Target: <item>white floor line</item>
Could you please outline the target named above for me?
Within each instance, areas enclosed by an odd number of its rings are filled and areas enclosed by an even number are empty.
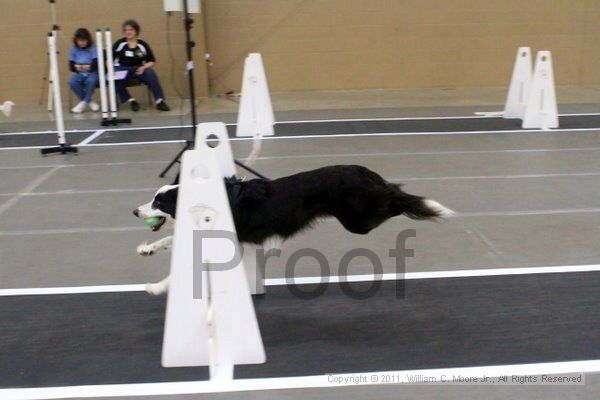
[[[131,292],[136,292],[145,291],[145,284],[132,284],[128,285],[114,285],[92,286],[68,287],[63,287],[45,288],[42,294],[39,289],[35,288],[27,289],[3,289],[0,293],[0,297],[7,296],[42,295],[40,294],[49,295],[80,294],[95,293],[108,293]]]
[[[558,129],[547,130],[535,129],[507,130],[475,131],[455,131],[433,132],[381,132],[367,133],[345,134],[326,134],[304,135],[296,135],[266,136],[262,140],[288,140],[293,139],[297,140],[312,139],[326,139],[349,138],[372,137],[431,136],[477,135],[504,134],[541,134],[548,135],[560,133],[587,132],[593,132],[600,133],[600,127],[596,128]],[[99,147],[122,146],[151,145],[155,145],[181,143],[185,143],[185,140],[160,140],[156,141],[123,142],[113,143],[90,143],[79,147]],[[26,150],[46,148],[51,146],[28,146],[24,147],[8,147],[0,148],[0,151],[5,150]],[[253,138],[235,137],[229,141],[251,141]]]
[[[9,198],[7,201],[0,205],[0,216],[15,204],[17,203],[20,198],[31,192],[41,185],[44,181],[54,174],[54,173],[62,167],[56,166],[45,172],[29,183],[23,190],[18,193],[13,197]]]
[[[108,130],[104,129],[106,130],[99,130],[87,137],[75,146],[84,146],[93,141],[106,132]]]
[[[460,119],[477,119],[498,118],[498,116],[490,115],[467,115],[463,116],[437,116],[397,117],[363,118],[355,119],[350,118],[348,119],[326,119],[304,120],[287,120],[277,121],[276,124],[292,124],[334,122],[357,122],[411,120],[442,120],[447,119],[451,120]],[[165,126],[152,126],[113,128],[106,130],[115,131],[149,130],[162,129],[171,129],[190,128],[192,125],[169,125]],[[10,132],[0,133],[0,136],[23,135],[56,134],[56,131],[48,130],[44,131],[32,131]],[[559,114],[559,117],[582,116],[595,116],[600,115],[600,113],[567,113],[565,114]],[[65,133],[78,133],[93,132],[93,129],[75,129],[65,131]],[[229,123],[225,126],[235,126],[235,123]]]
[[[12,132],[8,132],[0,133],[0,137],[3,136],[17,136],[40,135],[56,135],[58,131],[47,130],[45,131],[30,131]],[[81,134],[94,132],[94,129],[83,129],[81,130],[75,129],[73,130],[66,130],[65,133],[81,133]]]
[[[565,209],[543,210],[534,210],[512,211],[499,211],[477,212],[457,212],[452,218],[486,217],[495,216],[501,217],[502,216],[520,216],[543,215],[577,214],[584,213],[596,213],[600,212],[600,208],[584,208],[580,209]]]
[[[367,118],[330,119],[310,120],[301,120],[277,121],[276,124],[288,124],[317,123],[340,122],[363,122],[386,121],[434,120],[449,120],[472,119],[496,119],[501,118],[501,115],[477,114],[472,115],[458,116],[438,116],[404,117],[389,117]],[[593,116],[600,115],[600,113],[583,113],[581,114],[559,114],[559,117],[582,116]],[[234,123],[229,125],[235,125]]]
[[[333,158],[356,157],[406,156],[441,155],[458,155],[481,154],[508,153],[537,153],[560,152],[595,151],[600,151],[600,147],[589,147],[585,148],[555,148],[527,149],[513,149],[491,150],[467,150],[445,151],[425,151],[403,152],[358,153],[339,153],[323,154],[301,155],[279,156],[272,156],[258,157],[257,160],[276,160],[281,159],[285,160],[294,159],[317,158]]]
[[[297,140],[310,139],[330,139],[339,138],[372,137],[409,136],[442,136],[465,135],[500,134],[513,134],[534,133],[548,135],[558,133],[585,132],[596,132],[600,133],[600,127],[596,128],[561,129],[545,130],[535,129],[513,130],[473,131],[455,131],[433,132],[386,132],[338,134],[289,135],[273,136],[265,136],[262,140],[288,140],[293,139]],[[104,143],[88,144],[87,147],[96,146],[111,146],[149,144],[180,143],[186,142],[183,140],[166,140],[162,141],[127,142],[115,143]],[[229,141],[251,141],[253,138],[239,137],[233,137]]]
[[[9,231],[0,231],[0,237],[17,236],[53,235],[73,234],[92,233],[130,232],[133,231],[149,231],[149,228],[141,225],[137,226],[121,227],[108,227],[104,228],[100,227],[76,228],[68,228],[29,230]]]
[[[344,282],[359,282],[382,281],[404,279],[408,280],[425,279],[461,278],[468,277],[520,275],[560,273],[589,272],[596,272],[600,271],[600,265],[594,265],[555,266],[533,267],[491,268],[464,270],[453,270],[421,272],[408,272],[404,274],[387,273],[380,276],[370,275],[354,275],[343,277],[337,276],[325,277],[302,277],[296,278],[292,281],[285,278],[277,278],[265,279],[265,286],[283,286],[291,284],[317,284],[323,282],[335,283]]]
[[[31,197],[40,196],[65,195],[97,194],[120,193],[126,193],[149,192],[153,193],[157,191],[157,186],[152,188],[121,188],[109,189],[87,190],[66,190],[50,192],[36,192],[24,193],[23,196]],[[0,193],[0,197],[11,196],[17,195],[15,193]]]
[[[102,166],[117,166],[138,165],[161,164],[167,163],[171,160],[153,160],[151,161],[134,161],[112,162],[87,163],[75,164],[57,164],[39,165],[17,166],[0,167],[0,171],[3,170],[14,170],[31,169],[50,168],[58,166],[65,168],[91,167]]]
[[[335,374],[311,376],[246,379],[236,379],[229,381],[203,381],[100,385],[35,388],[1,389],[0,397],[4,399],[25,400],[133,396],[137,397],[234,392],[268,390],[351,387],[373,385],[373,378],[382,383],[392,377],[403,383],[414,382],[415,377],[432,377],[438,382],[447,382],[454,376],[465,378],[486,378],[521,376],[534,376],[563,374],[594,373],[600,371],[600,360],[576,361],[520,364],[412,370],[392,371],[378,371],[348,374]],[[511,382],[505,385],[523,385]]]
[[[435,279],[516,275],[550,274],[555,273],[600,272],[600,264],[593,265],[552,266],[534,267],[490,268],[463,270],[455,270],[420,272],[408,272],[404,274],[388,273],[377,276],[371,274],[365,275],[351,275],[343,277],[337,276],[323,277],[319,276],[309,277],[298,277],[292,280],[284,278],[273,278],[265,279],[265,286],[285,286],[291,284],[317,284],[323,282],[337,283],[342,282],[356,282],[385,281],[403,279],[409,280],[422,279]],[[0,297],[7,296],[34,295],[73,294],[143,291],[145,291],[145,284],[129,285],[110,285],[67,287],[31,288],[0,289]]]
[[[160,140],[156,141],[151,141],[129,142],[105,143],[91,143],[81,147],[102,147],[125,146],[145,145],[164,144],[170,144],[185,143],[185,140]]]
[[[464,180],[507,179],[520,179],[543,178],[566,177],[576,177],[599,176],[600,172],[582,172],[580,173],[560,173],[538,174],[528,174],[506,175],[491,175],[469,176],[452,176],[430,177],[417,177],[397,178],[387,179],[391,182],[427,181],[448,180]]]

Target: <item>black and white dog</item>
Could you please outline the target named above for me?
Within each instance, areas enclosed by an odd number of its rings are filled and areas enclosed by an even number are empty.
[[[325,167],[273,180],[255,179],[244,181],[233,177],[225,179],[230,204],[239,241],[243,243],[261,244],[270,239],[285,240],[313,226],[321,218],[335,217],[350,233],[366,234],[390,218],[402,214],[412,219],[423,220],[452,216],[453,212],[436,201],[402,192],[400,185],[390,183],[366,167],[354,165],[338,165]],[[178,189],[176,184],[161,187],[150,202],[140,206],[133,211],[134,215],[141,218],[159,217],[159,222],[152,229],[158,231],[169,217],[175,218]],[[137,250],[141,255],[152,255],[171,246],[172,236],[153,243],[140,245]],[[168,278],[156,284],[148,284],[147,289],[150,294],[161,294],[168,290]]]

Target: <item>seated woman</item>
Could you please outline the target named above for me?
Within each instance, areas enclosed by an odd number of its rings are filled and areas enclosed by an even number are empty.
[[[99,105],[91,100],[94,91],[98,84],[97,63],[97,51],[89,31],[84,28],[79,28],[75,33],[73,39],[73,46],[70,51],[69,62],[69,67],[71,71],[76,73],[69,80],[69,85],[80,101],[71,111],[74,113],[82,113],[88,105],[92,111],[98,111]]]
[[[124,37],[115,42],[113,46],[113,53],[115,65],[115,70],[127,70],[127,75],[124,79],[115,81],[116,91],[119,96],[121,103],[130,103],[132,111],[138,111],[140,108],[139,104],[128,92],[126,86],[127,81],[136,78],[140,79],[150,87],[156,102],[156,108],[161,111],[169,111],[170,109],[164,99],[163,91],[158,78],[152,67],[156,64],[156,60],[150,46],[144,41],[138,38],[140,31],[140,25],[134,20],[126,20],[122,25]]]

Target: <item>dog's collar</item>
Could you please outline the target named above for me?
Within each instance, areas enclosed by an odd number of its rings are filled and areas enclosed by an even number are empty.
[[[242,180],[240,179],[235,176],[230,176],[232,177],[225,178],[225,181],[230,202],[232,205],[236,201],[240,194],[241,190],[241,186]]]

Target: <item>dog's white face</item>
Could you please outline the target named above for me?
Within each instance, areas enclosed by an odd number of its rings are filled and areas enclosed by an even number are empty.
[[[175,215],[177,199],[178,185],[165,185],[158,190],[151,201],[141,205],[134,210],[133,214],[137,217],[144,219],[158,217],[160,221],[151,229],[154,231],[158,231],[166,221],[169,216],[175,219]]]

